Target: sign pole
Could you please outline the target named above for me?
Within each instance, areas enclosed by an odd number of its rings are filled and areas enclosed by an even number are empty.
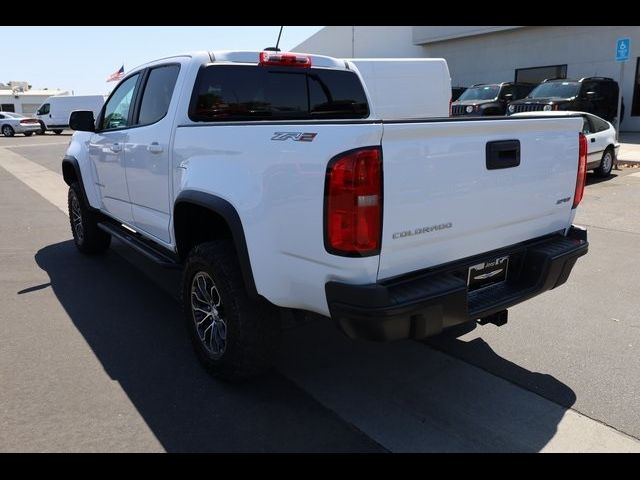
[[[616,126],[616,140],[620,139],[619,138],[619,134],[621,118],[621,113],[622,115],[621,109],[623,88],[624,72],[626,62],[620,62],[619,85],[619,92],[617,105]]]
[[[621,109],[623,90],[624,72],[625,63],[630,59],[630,38],[619,38],[616,43],[616,54],[615,56],[616,62],[620,63],[619,84],[619,91],[617,104],[616,123],[615,127],[616,133],[616,141],[619,141],[619,135],[622,112]],[[615,160],[615,169],[619,170],[617,158]]]

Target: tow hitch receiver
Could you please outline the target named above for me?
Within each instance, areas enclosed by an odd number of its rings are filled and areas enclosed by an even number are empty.
[[[478,322],[481,325],[485,325],[489,323],[493,324],[499,327],[505,325],[508,320],[508,311],[509,310],[505,309],[498,312],[488,316],[479,319]]]

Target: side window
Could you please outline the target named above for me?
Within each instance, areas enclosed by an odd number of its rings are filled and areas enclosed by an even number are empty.
[[[591,98],[591,99],[595,100],[601,97],[601,90],[598,82],[590,81],[592,82],[587,82],[583,83],[582,88],[582,95],[587,98]],[[591,95],[587,95],[588,92],[595,92]]]
[[[49,103],[45,103],[45,104],[41,106],[42,107],[38,110],[37,114],[42,115],[49,114],[50,112],[50,105]]]
[[[155,123],[164,117],[167,113],[177,79],[180,68],[180,65],[169,65],[154,68],[150,71],[143,94],[138,121],[138,125],[146,125]]]
[[[532,90],[533,86],[521,85],[520,85],[516,87],[516,99],[520,99],[526,97],[531,90]]]
[[[100,124],[102,130],[125,128],[129,125],[129,113],[134,92],[139,76],[139,74],[135,74],[127,79],[119,85],[107,103],[104,108],[104,115]]]
[[[608,129],[609,128],[609,124],[605,121],[600,118],[595,116],[591,116],[590,119],[593,126],[595,132],[600,132]]]
[[[515,94],[515,89],[512,85],[508,85],[502,87],[499,97],[501,99],[505,99],[505,95],[510,94],[513,96],[508,98],[511,100],[514,100]]]
[[[583,119],[583,124],[582,133],[586,135],[586,134],[590,134],[593,133],[591,126],[591,125],[587,116],[584,116]]]

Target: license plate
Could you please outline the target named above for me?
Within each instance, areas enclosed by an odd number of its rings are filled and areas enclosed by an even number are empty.
[[[503,256],[471,266],[468,271],[468,279],[467,283],[469,291],[475,290],[481,288],[505,281],[507,276],[509,257],[507,256]]]

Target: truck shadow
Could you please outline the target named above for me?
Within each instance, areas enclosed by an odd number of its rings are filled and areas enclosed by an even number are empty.
[[[275,371],[250,383],[233,385],[214,381],[197,363],[181,320],[180,306],[175,299],[114,251],[119,245],[113,246],[104,256],[90,257],[79,254],[71,240],[43,247],[35,256],[38,266],[48,273],[53,292],[110,377],[118,383],[163,447],[170,452],[318,451],[379,451],[380,447],[350,427],[307,395],[289,380]],[[43,287],[39,285],[20,291],[24,296]],[[175,278],[163,278],[165,284],[171,284]],[[152,275],[166,275],[166,271],[159,270]]]
[[[177,291],[176,279],[166,272],[119,255],[113,247],[104,257],[79,256],[71,240],[42,248],[34,257],[38,265],[48,273],[53,291],[75,325],[86,340],[110,377],[118,382],[164,448],[171,451],[380,451],[380,446],[340,420],[340,416],[377,441],[396,451],[540,451],[555,434],[567,408],[575,402],[575,392],[552,376],[529,371],[499,356],[481,338],[468,343],[451,337],[440,348],[551,398],[559,398],[564,408],[489,373],[414,341],[382,344],[349,340],[324,319],[285,331],[276,371],[253,381],[235,386],[212,380],[197,364],[181,320],[180,305],[167,291]]]

